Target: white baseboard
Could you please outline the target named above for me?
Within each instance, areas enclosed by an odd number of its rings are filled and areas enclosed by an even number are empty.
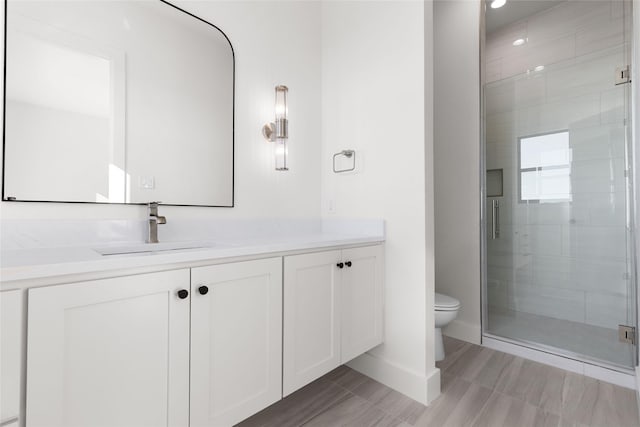
[[[386,361],[366,353],[347,363],[349,367],[427,406],[432,401],[440,395],[440,370],[436,368],[427,376],[423,376]]]
[[[443,329],[443,334],[453,338],[480,345],[481,343],[481,334],[482,334],[480,325],[469,323],[456,319]]]
[[[631,373],[624,373],[561,356],[496,339],[484,336],[482,345],[489,348],[531,360],[590,377],[627,388],[636,389],[636,377]]]
[[[427,377],[427,391],[428,405],[441,395],[441,372],[439,368],[435,368],[433,372]]]

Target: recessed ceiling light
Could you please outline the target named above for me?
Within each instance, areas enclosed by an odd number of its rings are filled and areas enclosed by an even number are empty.
[[[541,71],[545,69],[545,66],[543,65],[539,65],[534,68],[534,71],[538,72]]]
[[[524,44],[525,43],[525,39],[519,38],[512,42],[513,46],[519,46]]]
[[[490,5],[492,7],[490,8],[496,9],[501,7],[505,5],[506,4],[506,0],[493,0]]]

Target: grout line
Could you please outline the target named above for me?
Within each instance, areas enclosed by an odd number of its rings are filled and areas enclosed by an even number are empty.
[[[476,412],[475,416],[472,420],[470,424],[470,425],[474,425],[489,403],[491,399],[491,397],[495,391],[491,389],[491,394],[487,399],[480,409]]]
[[[337,385],[345,390],[350,396],[343,400],[339,399],[332,400],[328,405],[316,414],[305,420],[300,424],[300,427],[306,425],[314,419],[334,408],[338,405],[344,401],[349,399],[352,397],[357,396],[338,384]],[[329,380],[330,383],[334,381]]]
[[[406,422],[407,424],[414,425],[409,423],[405,417],[401,417],[393,414],[389,412],[385,409],[381,407],[375,402],[348,389],[334,380],[328,380],[331,382],[357,397],[362,399],[369,403],[374,407],[396,420]],[[360,373],[366,378],[354,388],[356,388],[363,384],[369,379],[374,380]],[[387,395],[394,391],[391,388]],[[384,387],[388,387],[381,383],[378,383]],[[402,409],[406,409],[407,405]]]
[[[320,415],[326,412],[330,409],[334,407],[338,404],[344,400],[337,398],[338,394],[331,396],[326,406],[321,407],[318,412],[314,415],[310,415],[309,417],[302,420],[299,425],[300,427],[305,425]],[[335,383],[330,380],[325,380],[330,384]],[[347,391],[348,394],[352,394],[349,391],[343,388],[344,391]],[[336,385],[338,384],[333,384]]]

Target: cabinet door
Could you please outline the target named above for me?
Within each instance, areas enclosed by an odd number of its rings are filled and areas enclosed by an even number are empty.
[[[336,266],[341,260],[340,250],[284,257],[284,303],[283,392],[285,396],[330,371],[340,365],[340,289],[339,285],[341,269]]]
[[[23,322],[22,318],[23,308],[22,290],[0,291],[0,426],[18,418],[20,410],[20,389]]]
[[[244,419],[282,398],[282,257],[268,259],[219,265],[192,269],[191,410],[190,426],[230,426]]]
[[[341,329],[341,362],[345,363],[383,342],[383,249],[381,245],[366,247],[342,250],[342,258],[345,265],[341,290],[342,294]]]
[[[51,427],[188,426],[189,370],[189,298],[179,299],[176,291],[189,288],[189,269],[31,289],[28,295],[27,406],[26,422],[28,427],[46,426]]]

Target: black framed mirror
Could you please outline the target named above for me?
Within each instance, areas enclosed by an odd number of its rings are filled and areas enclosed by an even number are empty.
[[[234,107],[235,61],[233,48],[227,36],[216,26],[165,1],[36,1],[4,0],[6,21],[3,162],[3,200],[17,201],[144,204],[156,199],[174,205],[234,207]]]

